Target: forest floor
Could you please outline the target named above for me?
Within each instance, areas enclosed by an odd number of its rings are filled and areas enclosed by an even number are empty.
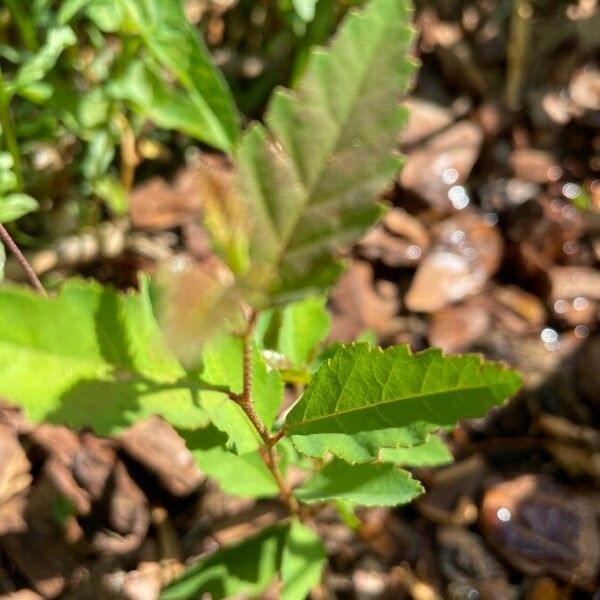
[[[332,296],[333,340],[350,340],[370,329],[382,345],[408,343],[415,351],[435,345],[450,353],[477,352],[506,362],[523,372],[525,385],[518,397],[485,418],[463,423],[446,437],[456,461],[445,467],[417,471],[428,492],[409,508],[359,510],[362,526],[352,531],[327,510],[318,518],[329,559],[324,582],[312,598],[549,600],[599,598],[600,530],[600,311],[600,13],[594,3],[571,4],[566,14],[562,3],[542,3],[537,19],[515,12],[518,26],[500,30],[467,3],[422,3],[415,19],[419,35],[418,52],[423,66],[407,102],[411,117],[399,143],[408,160],[388,199],[394,208],[349,254],[352,263]],[[34,426],[7,404],[0,411],[0,595],[9,598],[105,598],[150,599],[187,561],[279,518],[279,503],[229,498],[198,470],[175,431],[157,417],[140,423],[113,440],[50,425]],[[111,258],[93,257],[75,266],[63,256],[55,269],[91,276],[123,288],[135,285],[138,270],[152,271],[159,260],[183,252],[203,261],[208,245],[198,217],[202,202],[195,182],[200,172],[193,156],[173,175],[142,180],[130,196],[130,220],[103,224],[121,245]]]

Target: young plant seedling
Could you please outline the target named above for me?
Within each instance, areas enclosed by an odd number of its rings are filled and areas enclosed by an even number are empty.
[[[473,355],[447,357],[434,348],[414,355],[406,346],[377,349],[366,343],[324,346],[331,325],[326,309],[327,293],[345,267],[338,252],[358,240],[383,212],[374,200],[390,186],[402,164],[396,150],[398,133],[407,115],[397,104],[416,68],[407,55],[412,40],[407,0],[371,0],[364,9],[348,14],[329,48],[315,50],[295,90],[275,92],[263,124],[251,124],[234,147],[235,180],[218,202],[206,202],[206,226],[228,271],[226,277],[186,271],[169,277],[157,325],[154,310],[154,284],[143,278],[138,293],[120,294],[95,282],[68,281],[54,298],[43,298],[21,288],[0,289],[0,394],[23,407],[31,420],[93,427],[98,434],[113,434],[148,415],[159,414],[179,431],[205,474],[215,478],[226,493],[255,498],[279,497],[289,510],[288,519],[199,561],[162,592],[162,600],[193,599],[209,592],[215,600],[241,593],[255,598],[279,577],[283,600],[302,600],[320,580],[326,554],[312,523],[321,503],[335,503],[345,521],[352,523],[354,506],[393,506],[409,502],[424,491],[405,467],[444,464],[451,456],[435,432],[451,428],[461,419],[480,416],[518,391],[520,376],[501,365]],[[281,411],[285,385],[296,390],[298,398],[288,411]],[[287,476],[290,465],[304,471],[303,483],[294,487]]]

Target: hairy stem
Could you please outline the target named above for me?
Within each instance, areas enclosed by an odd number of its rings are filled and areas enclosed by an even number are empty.
[[[10,235],[4,226],[0,223],[0,238],[5,245],[15,257],[25,272],[29,280],[34,288],[43,295],[46,296],[47,294],[42,284],[30,263],[28,261]]]
[[[288,506],[291,513],[295,515],[300,515],[301,513],[300,506],[297,500],[293,495],[291,488],[285,480],[279,466],[279,456],[275,447],[272,445],[265,448],[261,449],[261,455],[265,463],[273,475],[279,488],[281,500]]]
[[[255,409],[252,399],[252,361],[253,347],[252,342],[257,315],[254,311],[250,316],[247,330],[243,337],[243,385],[242,394],[236,397],[232,397],[239,405],[249,419],[263,441],[264,445],[261,449],[261,457],[271,472],[278,486],[281,499],[287,506],[292,514],[300,515],[300,507],[284,477],[279,467],[279,456],[275,446],[283,435],[283,431],[272,435],[262,421]]]
[[[5,84],[1,67],[0,70],[0,123],[2,127],[3,135],[6,141],[6,147],[13,160],[13,168],[17,181],[17,191],[23,191],[24,187],[23,171],[21,157],[16,136],[14,125],[10,111],[10,99],[6,93]]]

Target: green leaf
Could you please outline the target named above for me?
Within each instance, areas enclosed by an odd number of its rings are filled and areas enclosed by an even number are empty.
[[[127,191],[120,180],[113,176],[108,175],[92,182],[91,188],[94,193],[105,202],[110,211],[117,216],[125,216],[128,211],[129,200]]]
[[[209,557],[203,559],[188,569],[161,593],[160,600],[195,600],[206,594],[213,600],[219,600],[239,595],[249,598],[257,598],[275,578],[280,565],[284,546],[287,537],[288,527],[279,525],[263,531],[257,535],[246,539],[239,543],[222,549]]]
[[[117,0],[91,0],[88,5],[86,11],[87,16],[101,31],[109,33],[117,33],[122,27],[124,16],[124,10]]]
[[[181,0],[120,0],[128,12],[130,24],[141,36],[145,44],[158,63],[170,69],[187,92],[196,110],[196,119],[201,135],[196,136],[203,141],[225,151],[230,150],[238,135],[237,115],[231,94],[223,77],[213,66],[206,46],[186,20]]]
[[[321,343],[326,339],[331,327],[331,319],[326,308],[326,299],[323,295],[316,297],[309,297],[299,301],[288,304],[284,308],[265,311],[261,314],[259,325],[262,331],[258,336],[263,345],[284,355],[293,367],[300,369],[309,365],[312,361]]]
[[[61,5],[58,12],[57,19],[58,23],[62,25],[66,24],[84,7],[93,0],[64,0]]]
[[[317,586],[320,582],[323,567],[326,561],[326,557],[322,542],[319,537],[313,530],[294,519],[291,524],[284,546],[281,569],[281,575],[283,586],[281,593],[281,600],[305,600],[308,596],[311,589]]]
[[[491,407],[502,403],[519,389],[521,382],[519,375],[500,364],[482,360],[480,356],[472,355],[446,357],[438,349],[430,349],[413,355],[407,346],[392,347],[386,350],[372,349],[367,344],[357,344],[342,348],[318,370],[302,397],[290,412],[286,420],[287,433],[292,436],[335,433],[350,435],[377,430],[413,426],[432,431],[452,425],[461,419],[483,415]]]
[[[77,39],[70,27],[66,26],[60,26],[49,30],[47,40],[40,50],[25,62],[18,71],[14,79],[7,87],[7,93],[10,95],[20,92],[29,86],[43,79],[48,72],[53,68],[64,49],[76,43]]]
[[[336,500],[334,503],[339,516],[343,523],[348,527],[356,531],[360,529],[362,522],[356,513],[356,507],[352,503],[345,500]]]
[[[409,502],[424,491],[419,481],[412,479],[411,474],[390,464],[372,464],[352,465],[340,460],[334,460],[329,463],[319,472],[294,491],[294,495],[299,499],[305,502],[321,502],[338,499],[365,506],[392,506]]]
[[[74,280],[67,283],[56,297],[46,298],[24,288],[0,287],[0,372],[0,396],[22,407],[30,420],[64,424],[73,427],[91,426],[99,435],[111,434],[151,414],[159,414],[178,427],[196,428],[208,425],[208,416],[195,402],[181,366],[166,349],[152,313],[150,302],[146,292],[119,294],[96,283]]]
[[[227,440],[227,436],[214,427],[209,427],[205,429],[193,431],[179,430],[179,434],[184,438],[198,465],[203,472],[217,481],[224,492],[238,496],[256,498],[276,497],[278,493],[277,483],[257,451],[247,454],[237,455],[223,448]]]
[[[393,464],[409,467],[434,467],[448,464],[453,461],[453,456],[449,449],[441,439],[435,435],[431,435],[424,443],[409,447],[381,448],[380,453],[380,459],[384,462],[395,463]]]
[[[315,8],[318,0],[292,0],[292,4],[297,15],[306,23],[310,23],[314,19],[315,15]]]
[[[202,354],[203,366],[201,377],[203,382],[217,386],[225,386],[235,393],[241,393],[243,388],[243,360],[242,339],[231,335],[222,335],[208,342]],[[221,430],[229,434],[229,444],[237,454],[244,454],[259,448],[260,439],[255,429],[239,406],[222,393],[203,391],[200,395],[201,404],[211,417],[212,422]],[[275,419],[283,394],[283,382],[277,370],[268,370],[260,351],[253,347],[253,362],[252,397],[256,411],[267,428],[271,427]]]
[[[243,137],[237,155],[240,195],[248,204],[247,213],[254,217],[250,246],[252,265],[249,276],[254,277],[255,272],[266,273],[268,299],[275,303],[323,291],[335,281],[344,266],[336,258],[340,247],[354,243],[381,214],[381,207],[373,202],[392,182],[401,165],[400,157],[396,153],[398,131],[405,120],[405,113],[398,105],[398,98],[405,91],[414,66],[406,57],[412,34],[409,26],[410,12],[404,0],[373,0],[366,9],[347,18],[329,50],[314,51],[304,77],[294,92],[279,91],[275,94],[266,116],[268,130],[256,123]]]
[[[153,73],[140,61],[133,61],[121,78],[111,81],[108,85],[109,92],[113,97],[130,102],[136,111],[151,120],[159,127],[184,133],[202,140],[206,134],[206,127],[202,120],[198,118],[198,109],[194,100],[183,90],[168,86],[166,81]]]
[[[87,17],[103,32],[113,33],[117,32],[121,28],[123,19],[123,9],[121,5],[113,0],[65,0],[61,5],[58,13],[57,20],[60,24],[66,24],[85,8]]]
[[[98,129],[91,132],[91,137],[86,149],[80,168],[86,179],[90,181],[94,181],[104,177],[114,157],[115,151],[115,140],[109,131],[105,129]]]
[[[332,433],[292,436],[293,446],[301,453],[309,457],[322,459],[329,453],[351,464],[372,462],[381,459],[381,452],[383,448],[397,448],[410,447],[424,443],[430,428],[421,423],[408,426],[355,433],[350,435],[346,434]]]
[[[0,195],[5,195],[7,192],[15,190],[18,185],[17,178],[13,170],[14,162],[11,154],[7,152],[0,152]],[[0,135],[2,132],[0,127],[0,129]]]
[[[297,44],[290,77],[292,83],[291,87],[295,87],[296,83],[304,72],[309,58],[311,48],[318,44],[323,44],[334,29],[336,20],[338,6],[336,0],[317,0],[315,7],[315,13],[313,18],[307,25],[303,36]]]
[[[4,196],[0,197],[0,223],[5,223],[13,221],[31,212],[33,212],[39,208],[37,201],[29,195],[21,193],[11,193]]]

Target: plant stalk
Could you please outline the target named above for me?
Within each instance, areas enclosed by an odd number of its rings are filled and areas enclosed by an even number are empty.
[[[30,263],[21,251],[8,232],[4,225],[0,224],[0,238],[5,245],[15,257],[25,272],[33,287],[42,295],[47,296],[46,291]]]
[[[13,160],[13,168],[17,181],[17,191],[21,192],[24,188],[24,183],[21,157],[16,136],[14,125],[10,111],[10,100],[6,92],[4,79],[1,67],[0,68],[0,122],[6,143],[6,147]]]
[[[300,506],[297,500],[293,495],[292,490],[284,478],[280,468],[279,467],[279,457],[277,451],[273,445],[261,449],[261,455],[266,465],[273,475],[278,485],[282,501],[286,504],[293,515],[301,516],[301,511]]]
[[[510,23],[509,37],[507,51],[507,68],[505,92],[506,102],[509,109],[516,111],[521,107],[521,94],[527,66],[533,14],[533,8],[529,0],[513,0],[513,6]]]
[[[13,159],[13,170],[17,179],[17,191],[22,192],[24,187],[23,172],[23,166],[21,160],[21,155],[17,141],[17,136],[15,132],[15,128],[10,111],[10,101],[4,83],[4,75],[0,66],[0,122],[3,134],[6,141],[6,147]]]
[[[252,341],[257,315],[253,310],[249,318],[247,330],[242,339],[243,347],[243,385],[242,394],[235,396],[231,395],[230,398],[237,402],[249,419],[263,441],[264,445],[260,450],[261,456],[267,467],[271,472],[278,486],[281,500],[286,504],[292,514],[300,516],[300,505],[294,496],[279,467],[279,457],[275,445],[283,436],[283,430],[272,436],[256,412],[252,398],[252,356],[253,350]]]
[[[137,151],[136,144],[136,136],[124,114],[120,113],[117,117],[117,122],[122,132],[120,149],[121,161],[121,170],[120,177],[123,188],[129,193],[133,187],[136,169],[141,161]]]

